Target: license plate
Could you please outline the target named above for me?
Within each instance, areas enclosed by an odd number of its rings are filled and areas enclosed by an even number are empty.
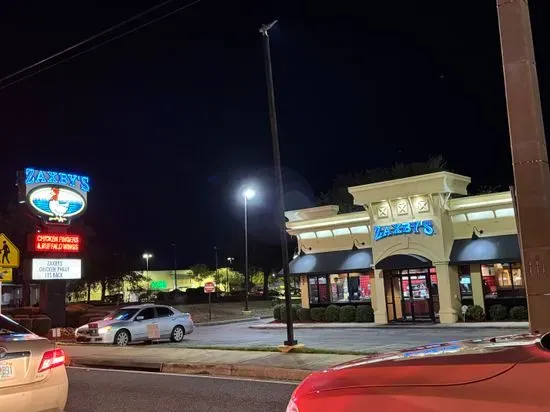
[[[13,366],[11,362],[0,362],[0,380],[3,380],[10,379],[14,377],[14,370]]]

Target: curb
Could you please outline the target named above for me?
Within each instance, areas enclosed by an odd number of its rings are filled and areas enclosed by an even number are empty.
[[[306,324],[294,323],[294,329],[368,329],[409,329],[425,329],[438,330],[443,329],[447,330],[452,329],[468,330],[487,329],[528,329],[528,324],[524,324],[512,325],[508,324],[500,325],[493,324],[489,325],[471,325],[469,326],[461,324],[441,325],[394,325],[352,324],[340,324],[336,325],[326,324]],[[278,330],[286,328],[286,324],[267,324],[265,325],[252,325],[248,328],[263,330]]]
[[[314,371],[310,370],[293,369],[255,365],[225,364],[197,364],[148,362],[111,359],[74,358],[67,362],[67,366],[80,367],[92,367],[110,369],[125,369],[157,372],[178,374],[197,375],[230,376],[264,379],[294,381],[301,381]]]
[[[193,325],[196,327],[200,327],[213,326],[229,324],[236,323],[241,323],[245,322],[258,321],[267,317],[250,317],[252,318],[238,319],[231,320],[217,321],[208,322],[196,323]]]

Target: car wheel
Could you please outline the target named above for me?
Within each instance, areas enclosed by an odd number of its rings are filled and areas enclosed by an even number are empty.
[[[130,334],[127,330],[121,330],[116,333],[114,340],[114,344],[120,346],[127,346],[131,339]]]
[[[172,342],[176,342],[178,343],[182,341],[184,337],[185,333],[185,331],[183,327],[179,325],[178,325],[174,327],[171,334],[171,340]]]

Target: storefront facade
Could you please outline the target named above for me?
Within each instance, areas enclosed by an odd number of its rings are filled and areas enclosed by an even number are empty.
[[[472,196],[467,196],[468,177],[446,172],[431,174],[348,188],[356,204],[363,207],[364,211],[339,214],[337,206],[327,206],[286,212],[288,233],[297,237],[299,251],[290,264],[291,275],[299,276],[303,307],[332,304],[371,304],[375,312],[375,322],[382,324],[392,322],[423,321],[447,323],[457,322],[462,304],[475,304],[487,309],[491,304],[498,303],[508,306],[526,305],[525,292],[512,198],[509,192]]]

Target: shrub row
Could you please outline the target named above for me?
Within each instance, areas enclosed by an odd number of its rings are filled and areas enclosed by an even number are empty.
[[[358,306],[353,306],[349,305],[345,306],[330,305],[326,308],[320,307],[310,308],[312,309],[303,308],[298,305],[292,305],[292,314],[293,320],[320,322],[374,322],[374,312],[371,306],[364,305]],[[286,322],[286,308],[284,304],[279,304],[273,307],[273,315],[276,320]]]
[[[526,307],[522,306],[518,306],[512,307],[509,311],[506,306],[498,304],[488,307],[488,319],[491,321],[502,321],[508,319],[515,321],[524,321],[528,320],[528,312]],[[482,307],[478,305],[469,305],[466,314],[466,320],[479,322],[486,320],[486,315]]]

